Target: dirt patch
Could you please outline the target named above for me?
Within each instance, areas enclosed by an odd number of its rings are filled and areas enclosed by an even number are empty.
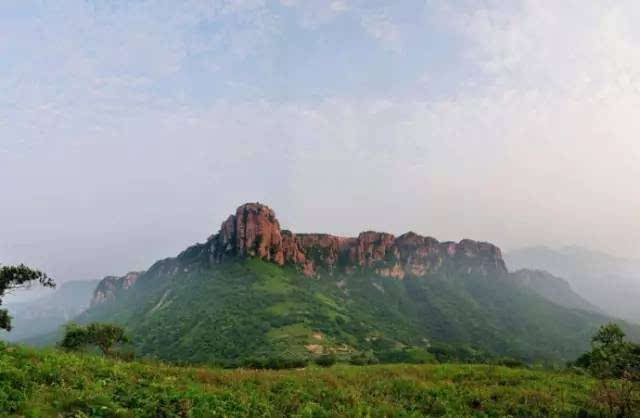
[[[315,354],[321,354],[324,352],[324,348],[322,345],[314,344],[309,344],[304,347],[309,351]]]

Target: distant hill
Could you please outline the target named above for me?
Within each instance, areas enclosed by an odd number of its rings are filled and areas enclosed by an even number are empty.
[[[90,300],[99,281],[95,280],[92,281],[75,281],[63,283],[52,293],[37,299],[25,302],[8,303],[4,306],[8,309],[12,319],[13,330],[9,332],[0,332],[0,338],[9,341],[19,341],[54,332],[62,325],[78,315],[89,307]]]
[[[640,261],[626,259],[577,247],[568,247],[560,249],[553,249],[545,247],[531,247],[509,252],[505,256],[505,260],[508,266],[513,269],[538,269],[545,270],[555,275],[566,279],[574,290],[591,303],[599,307],[611,315],[633,321],[640,321],[640,270]]]
[[[601,309],[586,300],[575,292],[573,290],[568,282],[545,271],[539,270],[534,270],[522,269],[510,274],[517,283],[524,287],[532,290],[549,301],[568,308],[603,313]]]
[[[410,232],[397,237],[387,233],[365,232],[356,237],[340,237],[324,234],[295,234],[281,229],[273,211],[262,204],[247,204],[240,207],[207,242],[190,247],[176,257],[157,262],[146,272],[106,279],[97,287],[91,308],[79,317],[79,321],[114,321],[126,326],[140,354],[173,361],[234,363],[257,357],[311,357],[331,353],[344,357],[360,354],[372,355],[383,361],[410,361],[417,358],[477,361],[494,356],[508,356],[526,360],[562,361],[573,359],[588,348],[590,337],[599,325],[612,319],[573,293],[562,281],[540,272],[509,274],[498,247],[478,241],[442,242]],[[640,339],[640,329],[623,323],[632,339]]]

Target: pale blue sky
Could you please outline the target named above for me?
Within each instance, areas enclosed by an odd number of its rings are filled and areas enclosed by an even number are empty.
[[[357,0],[66,0],[5,0],[0,3],[0,187],[5,197],[0,208],[0,262],[26,262],[47,270],[61,280],[102,277],[144,267],[216,232],[220,222],[242,202],[258,200],[272,205],[285,228],[351,235],[368,228],[400,233],[411,230],[444,240],[468,237],[493,242],[507,249],[527,245],[579,245],[640,258],[640,197],[635,191],[640,174],[640,29],[640,7],[636,1],[432,0],[383,1]]]

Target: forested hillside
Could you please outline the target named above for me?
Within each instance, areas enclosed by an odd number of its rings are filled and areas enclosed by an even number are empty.
[[[139,354],[172,361],[238,364],[257,358],[283,357],[297,359],[331,354],[345,359],[362,356],[384,362],[449,360],[476,361],[505,356],[527,361],[561,362],[573,359],[588,348],[589,338],[601,324],[611,319],[602,314],[548,299],[517,275],[509,274],[498,249],[490,244],[466,240],[460,243],[443,243],[411,233],[396,238],[388,234],[367,232],[354,239],[317,234],[297,235],[281,230],[273,212],[264,205],[249,204],[241,207],[207,243],[193,246],[175,258],[159,261],[146,272],[110,282],[110,292],[80,318],[81,322],[115,322],[125,325],[132,336]],[[637,327],[626,326],[631,339],[640,336]]]

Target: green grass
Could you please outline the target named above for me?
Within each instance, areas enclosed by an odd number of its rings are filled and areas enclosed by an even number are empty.
[[[309,417],[396,417],[441,416],[457,417],[472,416],[484,417],[511,416],[597,416],[604,411],[590,400],[595,383],[591,378],[566,372],[506,368],[498,366],[441,364],[437,365],[401,365],[359,366],[339,365],[326,369],[315,367],[285,371],[227,370],[208,368],[170,366],[162,363],[136,362],[123,362],[85,354],[73,354],[50,350],[39,351],[17,347],[10,347],[0,352],[0,415],[12,417],[45,417],[52,416],[87,417],[174,417],[251,416],[274,417],[288,416]]]

